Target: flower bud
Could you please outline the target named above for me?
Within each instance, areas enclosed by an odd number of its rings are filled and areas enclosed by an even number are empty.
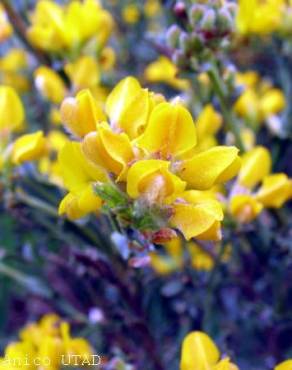
[[[179,44],[180,48],[184,54],[187,54],[192,48],[192,44],[190,36],[186,33],[184,32],[183,34],[182,32],[179,38]]]
[[[187,61],[186,62],[186,58],[183,52],[179,50],[178,50],[174,52],[172,59],[174,63],[175,64],[179,67],[183,67],[185,66]]]
[[[54,70],[50,68],[45,66],[41,66],[34,72],[35,84],[36,88],[42,95],[44,97],[50,101],[55,104],[60,104],[65,97],[66,93],[66,86],[62,79]]]
[[[185,5],[183,1],[177,1],[173,8],[176,15],[176,16],[180,17],[184,17],[186,14],[186,9]]]
[[[217,20],[219,28],[222,31],[228,31],[232,30],[234,22],[231,14],[228,10],[227,8],[223,7],[218,12]]]
[[[203,5],[199,4],[196,4],[191,7],[189,15],[189,20],[192,26],[197,26],[198,22],[202,19],[205,9]]]
[[[181,32],[180,28],[176,25],[175,24],[171,26],[170,27],[167,31],[166,37],[167,43],[170,47],[175,48],[179,47],[178,46],[179,39]]]
[[[215,27],[216,18],[216,14],[214,10],[212,9],[210,9],[206,11],[200,23],[201,29],[204,31],[209,31],[214,29]]]

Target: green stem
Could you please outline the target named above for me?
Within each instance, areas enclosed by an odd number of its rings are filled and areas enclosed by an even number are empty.
[[[226,246],[226,244],[225,243],[221,243],[219,252],[215,259],[215,263],[213,268],[209,276],[209,278],[206,284],[207,291],[206,294],[206,298],[204,304],[203,328],[205,331],[207,328],[208,323],[210,317],[213,294],[216,284],[217,273],[221,264],[222,258],[224,254]]]
[[[16,196],[19,201],[27,205],[37,209],[51,216],[55,217],[59,216],[56,208],[41,200],[20,191],[18,191],[17,193],[16,191]]]
[[[236,145],[243,153],[245,150],[240,133],[240,129],[237,123],[233,113],[232,108],[228,106],[227,99],[227,92],[224,83],[220,77],[217,66],[216,67],[215,62],[209,70],[208,69],[208,74],[213,86],[215,92],[219,100],[222,112],[225,120],[229,128],[233,134],[235,138]]]

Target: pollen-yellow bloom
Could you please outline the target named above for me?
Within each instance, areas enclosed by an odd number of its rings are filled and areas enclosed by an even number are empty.
[[[261,146],[257,146],[243,156],[242,161],[242,165],[237,178],[234,189],[232,193],[229,205],[229,209],[231,213],[238,221],[243,223],[250,222],[258,216],[264,208],[281,208],[285,202],[292,198],[292,180],[288,178],[286,174],[282,173],[270,174],[271,168],[271,156],[268,150]],[[255,188],[260,184],[259,188],[255,192]]]
[[[6,131],[10,132],[17,131],[23,128],[23,126],[25,115],[24,108],[22,103],[18,95],[15,90],[11,87],[2,85],[0,88],[0,132]]]
[[[82,151],[80,142],[69,142],[60,150],[58,159],[60,167],[60,173],[62,174],[64,185],[69,192],[63,199],[59,206],[59,214],[67,214],[69,218],[76,219],[84,216],[89,213],[98,211],[102,203],[100,198],[94,194],[93,188],[93,184],[98,181],[104,182],[108,180],[104,172],[87,160]]]
[[[37,68],[34,73],[35,85],[38,90],[44,97],[50,101],[55,104],[60,104],[64,99],[67,92],[66,86],[61,77],[54,70],[50,68],[45,66],[40,66],[42,67]]]
[[[210,337],[206,333],[198,331],[196,331],[188,334],[185,338],[182,345],[181,361],[180,366],[180,370],[238,370],[237,366],[230,362],[229,358],[227,358],[220,360],[220,353],[216,345]]]
[[[142,197],[147,200],[151,204],[160,203],[166,199],[182,193],[185,189],[186,183],[169,171],[170,162],[159,160],[140,160],[132,165],[128,173],[127,180],[127,191],[131,198],[135,198]]]
[[[73,1],[67,5],[62,6],[50,0],[39,0],[31,17],[31,25],[28,31],[28,39],[36,46],[50,52],[57,52],[62,53],[75,50],[83,46],[83,44],[92,39],[96,42],[98,47],[102,47],[106,42],[111,33],[113,26],[113,21],[111,15],[101,7],[97,0]]]
[[[135,138],[142,133],[146,125],[152,106],[151,96],[147,89],[142,89],[138,80],[132,77],[127,77],[118,83],[116,87],[112,91],[108,97],[106,103],[106,112],[109,118],[112,127],[120,129],[126,133],[129,137],[131,139]]]
[[[259,0],[239,0],[239,7],[236,20],[237,27],[238,31],[242,34],[269,34],[279,29],[281,24],[282,18],[284,16],[285,6],[285,0],[267,0],[263,1]]]
[[[152,83],[158,82],[162,82],[171,86],[179,90],[184,90],[188,89],[190,85],[188,80],[177,78],[178,69],[175,65],[171,60],[164,56],[160,56],[157,60],[149,64],[145,70],[144,75],[146,80]]]
[[[106,124],[97,126],[97,132],[92,132],[85,136],[82,146],[84,153],[89,160],[95,164],[107,170],[108,172],[113,173],[117,176],[117,182],[126,175],[128,165],[134,158],[134,152],[129,139],[127,135],[123,133],[120,134],[112,132]]]
[[[290,359],[291,360],[287,360],[277,365],[274,369],[275,370],[291,370],[292,368],[292,360]]]
[[[12,162],[18,165],[24,162],[29,161],[35,160],[41,158],[45,154],[46,148],[46,140],[44,136],[42,131],[37,131],[37,132],[30,134],[23,135],[16,140],[13,144],[12,151]]]
[[[99,103],[94,99],[90,91],[86,89],[81,91],[77,94],[75,98],[71,97],[66,98],[63,102],[60,109],[61,113],[61,120],[72,133],[79,137],[82,137],[91,132],[96,130],[97,124],[102,122],[106,118]]]
[[[68,75],[74,87],[75,91],[78,91],[82,89],[94,87],[98,85],[100,81],[100,68],[96,59],[90,56],[86,55],[79,57],[76,61],[66,64],[65,69],[66,74]]]

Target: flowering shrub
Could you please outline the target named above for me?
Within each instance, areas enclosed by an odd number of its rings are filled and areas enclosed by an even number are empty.
[[[291,202],[292,73],[291,26],[292,2],[282,0],[169,0],[108,0],[40,0],[36,1],[0,0],[0,227],[0,369],[57,370],[67,368],[101,368],[107,370],[162,369],[199,370],[292,370],[291,316],[292,266]]]

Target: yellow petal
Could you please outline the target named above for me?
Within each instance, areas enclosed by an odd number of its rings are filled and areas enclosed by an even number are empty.
[[[240,194],[233,196],[231,199],[230,206],[230,210],[231,214],[237,218],[239,222],[246,223],[250,222],[256,218],[262,210],[263,209],[263,205],[259,202],[253,196],[246,194]]]
[[[128,134],[131,139],[135,138],[141,133],[147,122],[151,106],[149,93],[147,89],[142,89],[138,81],[132,77],[127,77],[118,83],[118,84],[112,91],[108,97],[106,103],[106,112],[109,116],[112,127],[121,129]]]
[[[269,115],[276,114],[283,110],[284,109],[286,104],[285,97],[282,91],[274,88],[275,89],[270,89],[261,97],[260,106],[261,112],[264,118],[268,117]]]
[[[20,164],[24,162],[39,159],[45,153],[46,147],[46,140],[43,135],[43,131],[38,131],[31,134],[27,134],[20,137],[14,142],[12,152],[12,160],[14,164]]]
[[[276,366],[274,370],[291,370],[292,368],[292,360],[287,360],[283,362]]]
[[[60,172],[62,175],[65,187],[69,190],[75,192],[79,192],[85,188],[90,183],[97,181],[106,181],[106,177],[102,170],[93,164],[85,157],[81,148],[81,144],[76,142],[69,142],[63,146],[59,153],[58,160],[60,167]]]
[[[231,363],[229,358],[224,358],[226,359],[222,359],[214,368],[214,370],[239,370],[237,366],[235,364]]]
[[[24,115],[24,108],[22,103],[20,99],[15,90],[11,87],[2,85],[0,88],[0,131],[6,130],[11,132],[19,130],[23,127]]]
[[[252,89],[247,89],[238,99],[235,103],[234,108],[235,111],[239,116],[248,118],[256,121],[259,120],[260,116],[260,101],[258,96],[254,90]]]
[[[35,84],[38,90],[44,97],[50,101],[55,104],[59,104],[65,98],[66,92],[66,86],[62,79],[54,70],[50,68],[45,66],[41,66],[35,70],[34,75],[35,80]]]
[[[163,200],[176,194],[180,194],[185,189],[185,182],[181,181],[178,177],[172,174],[169,170],[170,162],[159,160],[141,160],[132,165],[128,172],[127,181],[127,192],[129,196],[135,199],[142,195],[148,199],[152,203],[156,201],[158,202]]]
[[[105,117],[101,107],[92,95],[90,91],[88,89],[80,91],[75,98],[66,98],[63,102],[61,106],[61,118],[64,123],[76,136],[83,137],[88,133],[96,130],[97,124],[103,121]]]
[[[207,104],[203,109],[199,115],[196,122],[199,143],[200,145],[200,141],[207,137],[211,135],[215,135],[218,131],[220,128],[222,124],[222,118],[220,114],[216,112],[211,104]]]
[[[197,144],[196,130],[191,115],[188,110],[179,104],[173,104],[165,102],[157,105],[152,112],[149,119],[149,122],[142,136],[137,139],[137,145],[142,148],[152,153],[157,153],[164,159],[168,159],[172,156],[177,156],[193,148]]]
[[[202,190],[208,190],[215,184],[227,181],[234,177],[238,171],[240,166],[240,162],[238,156],[238,149],[235,147],[218,146],[195,155],[190,159],[183,161],[179,170],[179,174],[182,179],[188,182],[189,185],[195,189]]]
[[[193,267],[198,270],[203,270],[208,271],[212,269],[214,265],[214,258],[200,247],[198,244],[191,242],[186,244],[191,258],[191,262],[192,266]]]
[[[152,82],[164,82],[177,89],[186,90],[189,86],[189,81],[182,79],[177,78],[178,70],[175,64],[171,60],[164,56],[160,56],[157,60],[149,64],[145,70],[144,75],[147,81]]]
[[[248,188],[252,188],[258,184],[264,177],[268,175],[271,169],[271,159],[269,151],[265,147],[258,146],[253,149],[242,157],[242,163],[240,171],[238,177],[238,182],[242,185]]]
[[[89,160],[108,171],[114,173],[117,177],[117,182],[125,176],[129,164],[134,158],[134,154],[128,136],[125,134],[119,134],[112,132],[110,128],[105,125],[99,125],[97,132],[93,132],[85,136],[82,146],[84,153]]]
[[[173,209],[174,213],[170,220],[170,224],[181,231],[187,240],[196,237],[206,240],[220,240],[221,236],[220,229],[220,223],[223,219],[223,215],[222,208],[219,202],[210,198],[197,204],[179,203],[173,203]]]
[[[220,353],[217,347],[210,337],[206,334],[202,332],[196,331],[197,332],[192,332],[186,336],[183,342],[182,347],[182,353],[181,357],[180,370],[209,370],[219,361]]]
[[[286,174],[282,173],[278,173],[280,174],[275,174],[265,177],[262,185],[258,191],[256,195],[256,199],[260,202],[266,207],[279,208],[288,200],[292,198],[292,180],[288,178]]]
[[[91,184],[76,193],[71,192],[66,195],[62,200],[59,205],[59,209],[58,211],[60,215],[66,214],[69,219],[74,220],[79,219],[85,216],[90,213],[94,212],[98,212],[102,204],[101,200],[94,192]]]
[[[77,61],[70,63],[65,66],[65,70],[73,84],[76,90],[88,88],[94,86],[98,84],[100,80],[100,72],[98,64],[96,59],[90,56],[81,56]]]

